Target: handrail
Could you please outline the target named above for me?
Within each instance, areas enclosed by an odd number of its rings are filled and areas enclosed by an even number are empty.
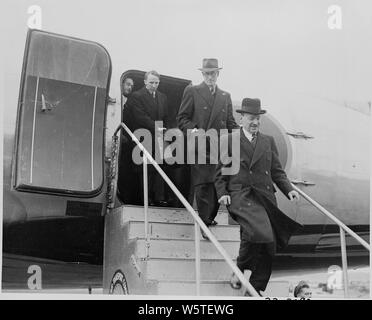
[[[322,206],[317,202],[296,186],[292,183],[292,187],[304,198],[321,212],[333,221],[341,228],[350,235],[368,250],[370,251],[370,245],[363,239],[348,227],[331,213]]]
[[[311,204],[315,207],[321,212],[333,221],[339,226],[340,237],[341,249],[342,267],[344,288],[344,295],[347,299],[349,293],[348,288],[349,281],[348,280],[348,270],[347,259],[346,242],[345,231],[349,234],[369,251],[370,251],[370,245],[353,231],[343,223],[331,213],[314,200],[304,192],[293,184],[292,183],[292,187],[298,192]]]
[[[238,267],[234,263],[231,258],[199,216],[173,183],[160,167],[158,164],[139,141],[127,126],[123,123],[121,123],[114,132],[114,136],[117,136],[118,132],[123,129],[127,132],[134,142],[136,143],[143,153],[144,158],[146,158],[155,168],[185,207],[190,213],[193,217],[195,221],[205,233],[216,248],[233,271],[240,281],[242,285],[246,288],[249,294],[254,297],[259,297],[258,293],[245,277]],[[200,275],[197,271],[197,282],[200,281]],[[200,289],[197,283],[197,292],[198,294]],[[198,235],[195,239],[196,243],[199,239]],[[195,225],[195,234],[198,233]],[[195,257],[195,261],[197,262],[197,257]],[[198,254],[198,249],[196,253]]]

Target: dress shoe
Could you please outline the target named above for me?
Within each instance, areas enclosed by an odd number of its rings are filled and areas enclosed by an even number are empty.
[[[230,280],[230,284],[233,289],[237,290],[241,288],[241,283],[237,276],[234,274],[233,274]]]
[[[214,220],[209,224],[212,226],[214,226],[218,224],[218,222]]]
[[[204,239],[209,241],[209,239],[206,233],[200,228],[201,234]]]
[[[168,202],[166,201],[160,200],[162,201],[157,201],[156,204],[157,206],[162,207],[168,207],[170,206]]]

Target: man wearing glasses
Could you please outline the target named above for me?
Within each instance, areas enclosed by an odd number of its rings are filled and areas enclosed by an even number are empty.
[[[211,129],[215,129],[219,134],[221,129],[230,129],[238,128],[232,113],[232,101],[229,93],[218,88],[216,84],[220,69],[217,59],[203,59],[201,70],[204,80],[201,84],[193,86],[186,87],[184,92],[182,101],[177,118],[178,126],[188,137],[198,135]],[[214,176],[216,168],[216,163],[210,163],[211,148],[217,147],[211,144],[207,136],[205,150],[201,150],[196,147],[195,150],[187,150],[191,152],[195,151],[195,155],[196,163],[191,165],[191,172],[195,195],[195,198],[200,217],[207,226],[213,225],[217,224],[215,220],[219,206],[214,184]],[[203,153],[208,163],[198,163],[198,154]],[[202,232],[203,237],[207,238],[203,231]]]

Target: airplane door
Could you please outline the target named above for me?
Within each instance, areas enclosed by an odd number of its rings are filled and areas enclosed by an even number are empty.
[[[99,44],[92,42],[35,30],[29,30],[27,38],[22,74],[18,108],[13,183],[15,190],[82,196],[93,196],[99,192],[102,187],[104,178],[104,151],[106,100],[108,94],[111,71],[111,62],[107,51]]]

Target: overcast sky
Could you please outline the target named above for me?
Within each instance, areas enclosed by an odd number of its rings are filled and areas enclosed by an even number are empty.
[[[28,17],[27,10],[30,5],[39,5],[42,10],[42,29],[49,31],[96,41],[104,45],[110,53],[113,64],[113,81],[117,81],[121,73],[128,69],[157,69],[160,73],[189,79],[196,83],[202,80],[198,70],[204,57],[217,57],[223,69],[219,81],[220,87],[232,93],[233,100],[240,100],[245,96],[265,98],[278,92],[286,94],[297,93],[337,100],[370,101],[372,95],[371,84],[372,56],[372,1],[280,0],[228,0],[175,0],[89,1],[85,0],[61,1],[18,0],[2,3],[2,23],[5,28],[5,43],[11,43],[13,48],[5,53],[4,66],[7,73],[20,73]],[[342,30],[332,30],[328,28],[328,8],[332,5],[339,5],[342,10]],[[113,91],[118,87],[112,82]]]

